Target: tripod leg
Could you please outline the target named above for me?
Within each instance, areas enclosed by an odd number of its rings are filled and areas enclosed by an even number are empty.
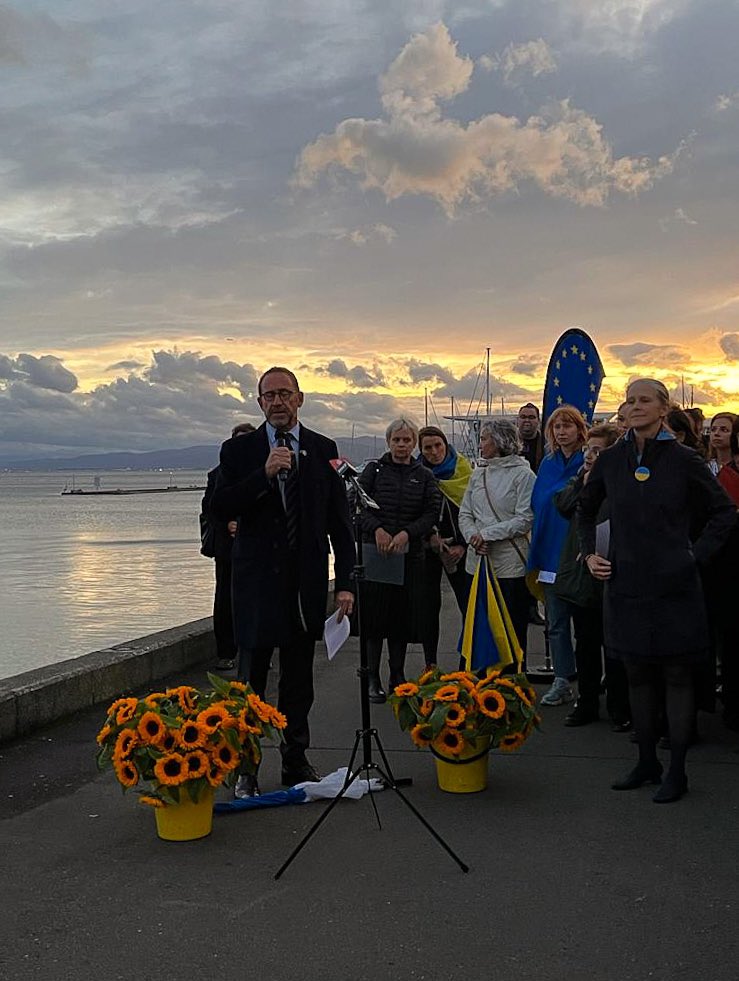
[[[388,787],[392,789],[443,848],[465,873],[469,872],[469,868],[457,855],[409,800],[405,796],[399,788],[393,776],[385,753],[377,732],[373,731],[374,740],[387,771],[383,776],[387,777]],[[375,766],[381,774],[382,772],[379,767]]]
[[[359,775],[361,771],[353,772],[348,768],[345,783],[338,795],[332,800],[308,831],[275,874],[275,880],[279,879],[283,873],[321,825],[336,805],[343,797],[350,786]],[[362,735],[362,731],[358,729],[351,759],[353,763]]]

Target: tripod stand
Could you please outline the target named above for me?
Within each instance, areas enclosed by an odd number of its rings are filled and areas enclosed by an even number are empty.
[[[275,874],[274,878],[279,879],[345,794],[351,785],[365,773],[370,799],[378,826],[383,828],[371,784],[371,774],[377,774],[386,788],[393,790],[398,797],[465,873],[469,871],[469,867],[464,863],[399,788],[408,781],[398,780],[394,776],[380,739],[377,729],[372,726],[369,696],[369,672],[366,642],[361,622],[361,599],[365,573],[362,547],[361,514],[364,507],[378,507],[356,480],[357,472],[341,461],[342,467],[336,466],[337,472],[355,489],[354,529],[357,561],[352,572],[356,587],[355,612],[359,636],[360,664],[358,671],[360,684],[361,728],[357,729],[344,784],[340,792],[328,805]],[[373,744],[377,749],[383,766],[373,760]],[[361,763],[355,767],[360,746],[362,750]]]

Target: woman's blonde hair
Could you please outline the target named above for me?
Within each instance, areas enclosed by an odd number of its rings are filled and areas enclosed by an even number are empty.
[[[581,412],[575,407],[571,405],[562,405],[553,411],[546,423],[544,434],[548,452],[552,453],[556,451],[557,445],[554,439],[554,432],[553,427],[556,422],[562,420],[576,424],[578,432],[578,439],[581,446],[587,441],[587,424]]]

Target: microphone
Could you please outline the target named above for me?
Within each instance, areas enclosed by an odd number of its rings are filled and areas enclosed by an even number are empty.
[[[357,498],[362,507],[366,509],[380,510],[380,507],[373,498],[369,496],[357,479],[359,472],[347,459],[343,458],[332,459],[330,463],[339,476],[352,486],[357,494]]]
[[[288,436],[288,433],[281,430],[276,432],[275,437],[277,446],[290,448],[290,442]],[[288,473],[288,469],[280,469],[277,474],[278,480],[284,483],[287,479]],[[290,469],[292,469],[292,459]]]

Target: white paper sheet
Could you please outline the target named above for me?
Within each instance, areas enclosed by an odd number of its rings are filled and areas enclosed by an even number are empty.
[[[344,616],[340,623],[338,619],[339,610],[338,609],[325,621],[324,634],[324,639],[327,649],[328,659],[331,660],[347,639],[350,633],[350,622],[349,617]]]

